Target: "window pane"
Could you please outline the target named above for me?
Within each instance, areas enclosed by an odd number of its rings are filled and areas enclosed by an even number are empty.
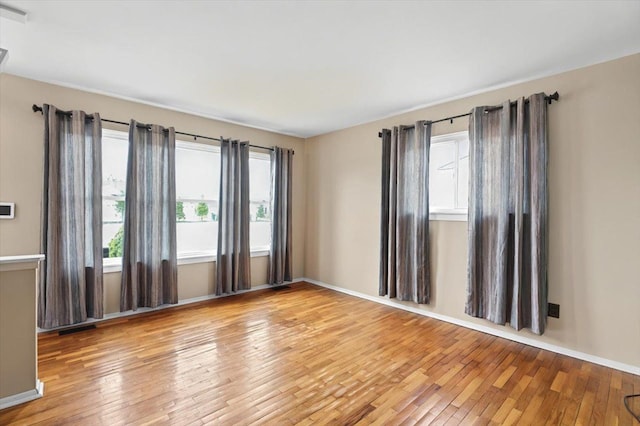
[[[271,218],[270,204],[271,190],[271,170],[270,155],[259,153],[252,153],[249,161],[250,183],[250,244],[252,248],[266,247],[270,246],[271,240],[271,232],[270,228]]]
[[[432,144],[430,149],[429,192],[429,199],[430,209],[438,208],[443,209],[451,209],[455,208],[455,172],[456,150],[455,142],[443,142]]]
[[[120,199],[109,199],[105,198],[103,201],[103,223],[123,223],[124,217],[125,203],[124,198]]]
[[[127,161],[128,151],[128,133],[105,130],[103,134],[102,142],[102,192],[103,198],[102,202],[103,212],[103,257],[122,257],[123,226],[125,199]]]
[[[468,138],[459,142],[458,179],[458,201],[457,208],[464,209],[468,209],[468,199],[469,177],[469,143]]]
[[[128,144],[127,135],[122,132],[110,132],[103,135],[102,152],[102,193],[106,196],[124,196],[126,187],[126,175],[128,151]]]
[[[258,156],[253,154],[249,161],[250,187],[250,203],[251,221],[270,219],[270,192],[271,188],[270,165],[270,158],[267,154]]]
[[[197,252],[204,252],[217,251],[218,222],[210,221],[178,221],[176,227],[178,252],[182,254]]]
[[[178,200],[218,200],[220,169],[220,153],[201,149],[176,148],[176,196]]]
[[[124,205],[124,200],[115,200],[103,199],[102,203],[103,207],[103,257],[122,257],[122,252],[123,225]]]
[[[250,222],[250,244],[252,249],[256,249],[260,248],[269,249],[271,242],[271,221],[264,221],[262,222]]]
[[[215,251],[217,247],[217,239],[218,225],[217,220],[220,171],[220,153],[214,147],[188,142],[178,141],[176,149],[176,233],[178,254]]]

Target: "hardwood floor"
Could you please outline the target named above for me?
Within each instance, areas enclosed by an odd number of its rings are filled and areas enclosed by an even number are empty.
[[[265,290],[98,324],[98,329],[62,336],[51,334],[39,336],[39,378],[45,382],[45,395],[42,399],[0,411],[0,424],[76,424],[80,425],[169,424],[183,425],[206,424],[430,424],[562,424],[631,425],[635,421],[622,405],[623,394],[640,393],[640,377],[556,354],[307,284],[299,283],[284,291]],[[640,402],[634,402],[635,411],[640,410]]]

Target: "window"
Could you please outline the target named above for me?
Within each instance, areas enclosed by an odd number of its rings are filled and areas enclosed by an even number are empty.
[[[103,129],[102,136],[102,196],[103,218],[103,257],[122,257],[123,224],[124,216],[128,146],[128,134],[124,132],[119,132]]]
[[[201,253],[211,253],[216,251],[217,245],[218,226],[217,222],[220,173],[220,147],[190,142],[176,141],[176,218],[177,248],[179,256]]]
[[[271,243],[271,162],[270,155],[265,153],[251,152],[249,162],[250,186],[250,245],[252,250],[268,250]]]
[[[429,181],[429,199],[431,219],[440,220],[466,220],[468,202],[469,148],[468,131],[433,137],[431,138]]]
[[[195,257],[201,255],[213,255],[217,249],[218,219],[218,202],[220,175],[220,150],[217,146],[176,140],[176,225],[178,258]],[[104,129],[103,135],[103,235],[104,257],[118,258],[122,256],[123,224],[124,216],[128,146],[128,136],[126,132],[114,131]],[[250,152],[249,166],[250,184],[250,243],[252,252],[268,250],[271,242],[270,180],[270,154],[258,152]]]

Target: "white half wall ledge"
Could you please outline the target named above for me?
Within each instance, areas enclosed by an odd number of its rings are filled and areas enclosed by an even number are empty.
[[[0,264],[24,263],[36,262],[39,261],[44,260],[45,256],[44,254],[32,254],[30,255],[22,255],[4,256],[0,256]]]
[[[36,384],[34,389],[17,394],[8,396],[0,399],[0,410],[35,400],[43,397],[44,393],[44,383],[37,379]]]
[[[45,259],[45,255],[41,254],[33,254],[29,255],[0,256],[0,272],[19,270],[33,269],[37,267],[39,262]]]
[[[456,318],[420,309],[399,303],[384,297],[376,296],[372,296],[355,291],[336,286],[312,279],[308,278],[299,280],[306,282],[335,291],[381,304],[457,325],[474,330],[541,349],[589,362],[618,370],[640,376],[640,366],[631,365],[585,353],[560,346],[547,343],[536,340],[523,335],[518,335]]]

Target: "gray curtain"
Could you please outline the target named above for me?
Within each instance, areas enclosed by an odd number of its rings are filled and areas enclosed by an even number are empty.
[[[218,244],[216,270],[216,295],[249,289],[251,281],[250,273],[249,206],[249,142],[240,142],[236,140],[226,140],[221,138],[221,169],[218,221]]]
[[[513,105],[507,101],[500,107],[479,107],[474,109],[470,118],[469,207],[468,298],[465,309],[467,314],[501,324],[508,322],[515,329],[530,328],[534,333],[542,334],[545,330],[547,310],[547,164],[548,160],[547,133],[547,120],[545,94],[532,95],[528,100],[521,98]]]
[[[40,264],[38,302],[38,325],[44,329],[83,322],[89,317],[103,318],[102,221],[101,121],[98,113],[88,116],[82,111],[63,112],[45,103],[43,110],[45,121],[44,148],[44,186],[43,191],[41,249],[47,258]]]
[[[175,132],[173,128],[166,129],[157,125],[144,125],[132,120],[129,129],[129,146],[125,202],[122,280],[120,310],[124,311],[141,307],[156,307],[163,304],[174,304],[178,302],[177,291],[176,215],[175,174]]]
[[[413,126],[404,126],[394,127],[393,131],[384,129],[382,133],[382,188],[380,269],[379,294],[421,304],[430,303],[429,223],[429,156],[431,132],[431,122],[419,121]]]
[[[271,207],[272,217],[271,232],[272,238],[270,252],[268,272],[268,284],[278,284],[292,280],[292,172],[293,154],[292,150],[274,147],[271,157]]]

